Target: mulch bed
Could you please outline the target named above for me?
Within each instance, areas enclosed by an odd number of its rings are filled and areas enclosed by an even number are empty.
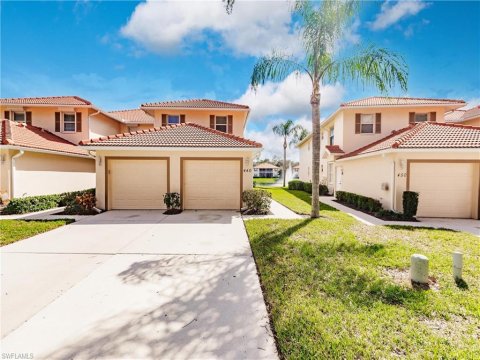
[[[166,210],[163,214],[170,215],[176,215],[182,213],[183,210],[179,209],[168,209],[170,210]]]

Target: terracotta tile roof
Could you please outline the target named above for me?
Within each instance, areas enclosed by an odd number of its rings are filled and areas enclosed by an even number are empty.
[[[467,110],[451,110],[453,111],[449,111],[444,114],[444,118],[446,122],[454,122],[461,121],[461,120],[464,115],[466,111]]]
[[[53,96],[51,97],[47,97],[13,98],[4,98],[0,99],[0,104],[3,105],[49,105],[72,106],[79,106],[92,105],[91,102],[77,96]]]
[[[169,126],[114,135],[97,139],[82,141],[80,145],[91,146],[152,147],[203,147],[207,148],[211,147],[218,148],[261,148],[261,144],[244,138],[228,134],[193,123],[183,123],[185,124],[169,125]]]
[[[337,145],[325,145],[326,149],[332,154],[344,154],[344,151]]]
[[[480,127],[468,126],[454,124],[426,122],[414,125],[395,131],[390,135],[384,138],[360,148],[341,157],[345,158],[390,149],[426,149],[455,148],[463,148],[480,149]]]
[[[120,119],[125,123],[140,124],[154,124],[154,118],[145,111],[141,109],[133,109],[131,110],[123,110],[111,111],[106,114],[108,114]]]
[[[145,103],[141,105],[142,107],[163,108],[191,108],[226,109],[243,109],[247,110],[250,108],[248,106],[226,102],[214,100],[204,99],[191,99],[189,100],[167,101],[161,102],[157,102]]]
[[[373,106],[394,106],[417,105],[463,105],[466,103],[462,100],[450,99],[442,99],[420,98],[398,97],[370,97],[348,102],[342,103],[339,107]]]
[[[255,165],[254,164],[254,168],[261,169],[280,169],[280,167],[274,165],[266,162],[262,163],[259,164]]]
[[[465,110],[456,110],[450,111],[445,113],[445,121],[451,123],[459,123],[472,119],[479,117],[480,117],[480,106],[478,106]]]
[[[81,156],[90,157],[87,151],[76,145],[41,128],[23,124],[8,120],[2,120],[1,125],[1,144],[41,150],[45,150],[54,152],[78,155]]]

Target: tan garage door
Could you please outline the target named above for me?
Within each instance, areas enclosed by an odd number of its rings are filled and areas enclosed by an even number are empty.
[[[168,163],[166,159],[137,159],[132,160],[124,159],[109,159],[108,162],[109,171],[108,176],[108,195],[109,209],[164,209],[163,196],[168,190]]]
[[[183,160],[183,208],[188,209],[240,209],[240,205],[241,183],[240,179],[241,175],[241,162],[238,160]]]
[[[419,205],[417,215],[425,217],[469,218],[472,216],[473,190],[473,175],[474,165],[470,163],[412,163],[410,169],[410,190],[419,192]]]

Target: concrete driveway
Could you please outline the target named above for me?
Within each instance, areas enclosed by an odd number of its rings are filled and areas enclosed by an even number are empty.
[[[57,359],[125,358],[146,359],[202,358],[243,359],[277,358],[274,342],[255,266],[242,220],[238,213],[226,211],[187,211],[177,216],[164,216],[161,211],[111,211],[1,248],[2,286],[1,322],[2,338],[2,353],[33,354],[34,358]]]

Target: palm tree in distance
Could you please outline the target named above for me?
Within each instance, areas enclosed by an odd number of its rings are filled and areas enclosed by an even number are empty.
[[[282,168],[283,178],[283,186],[286,187],[286,156],[287,148],[289,144],[288,139],[291,138],[290,144],[292,144],[298,136],[298,133],[304,130],[300,125],[295,125],[293,121],[290,119],[282,123],[275,125],[272,129],[274,133],[279,136],[283,137],[283,164]]]
[[[311,1],[297,0],[294,5],[293,11],[300,21],[303,53],[300,58],[288,55],[284,55],[274,51],[271,55],[260,58],[255,65],[251,77],[251,86],[255,89],[269,80],[274,81],[281,81],[293,72],[299,74],[306,74],[310,80],[312,86],[310,98],[312,125],[312,206],[311,217],[316,219],[319,215],[319,176],[320,154],[320,110],[321,88],[323,84],[349,80],[366,85],[373,85],[380,91],[384,93],[398,85],[406,92],[407,86],[408,68],[402,57],[385,49],[371,45],[357,50],[354,54],[344,58],[335,50],[342,39],[346,28],[358,12],[358,2],[353,0],[331,0],[313,4]]]

